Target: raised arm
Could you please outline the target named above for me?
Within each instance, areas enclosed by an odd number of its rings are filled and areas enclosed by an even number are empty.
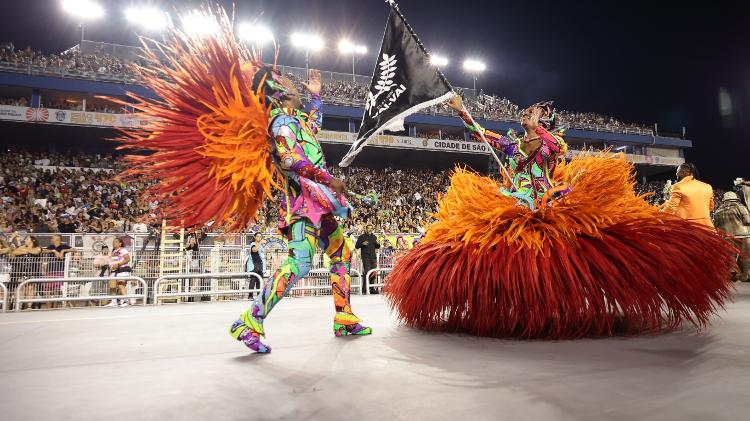
[[[323,115],[321,110],[322,108],[322,103],[320,93],[316,94],[311,94],[310,110],[308,114],[307,123],[308,126],[314,134],[318,133],[322,127]]]
[[[308,117],[306,122],[309,127],[316,135],[322,127],[322,119],[323,121],[321,96],[320,94],[322,86],[320,72],[319,70],[311,69],[309,72],[309,79],[308,83],[303,83],[303,85],[310,94],[311,99],[310,104],[310,109],[308,113]]]
[[[458,113],[462,120],[474,139],[480,142],[483,142],[481,135],[483,134],[488,143],[494,148],[500,150],[503,154],[510,155],[515,152],[516,143],[508,138],[495,132],[484,128],[474,121],[468,113],[463,106],[463,102],[460,96],[456,95],[446,104]]]

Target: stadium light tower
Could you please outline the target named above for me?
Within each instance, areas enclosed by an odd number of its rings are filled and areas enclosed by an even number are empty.
[[[79,19],[81,30],[81,45],[84,41],[85,29],[84,21],[100,18],[105,15],[104,8],[97,3],[91,0],[64,0],[62,3],[62,7],[65,12]]]
[[[309,56],[311,51],[315,52],[321,50],[324,44],[322,38],[317,35],[311,34],[299,33],[295,33],[291,35],[291,43],[296,47],[305,50],[306,66],[306,75],[309,75]]]
[[[165,29],[170,23],[170,19],[167,13],[152,7],[131,7],[125,10],[126,19],[131,23],[139,26],[148,31],[157,31]]]
[[[197,37],[201,37],[211,35],[219,32],[219,24],[214,18],[198,10],[194,10],[181,16],[182,27],[184,32],[190,36]]]
[[[463,64],[464,69],[472,74],[473,78],[473,83],[474,93],[476,96],[476,88],[477,74],[482,72],[486,70],[486,65],[482,62],[478,60],[472,59],[466,59]]]
[[[432,65],[439,67],[443,67],[447,66],[448,62],[447,58],[443,56],[435,54],[431,54],[433,55],[430,55],[430,61]]]
[[[248,23],[244,23],[238,26],[238,37],[244,41],[256,44],[265,44],[274,40],[274,37],[272,33],[266,26]]]
[[[366,46],[362,45],[357,45],[345,39],[340,41],[338,47],[341,54],[351,55],[352,63],[352,75],[353,83],[356,83],[355,64],[356,56],[360,56],[366,54],[367,50]]]

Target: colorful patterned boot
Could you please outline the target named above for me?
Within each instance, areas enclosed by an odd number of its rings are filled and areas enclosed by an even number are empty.
[[[372,334],[372,328],[364,326],[359,323],[352,325],[345,325],[338,323],[334,322],[334,333],[336,337],[340,337],[350,335],[368,335]]]
[[[257,317],[258,309],[256,304],[254,303],[249,310],[242,314],[239,319],[234,322],[230,329],[230,335],[237,340],[243,342],[247,347],[256,352],[261,353],[267,353],[271,352],[271,347],[261,342],[260,337],[264,336],[264,332],[261,318]]]
[[[372,328],[364,326],[360,324],[361,320],[349,311],[343,311],[339,310],[334,317],[334,323],[333,327],[335,336],[340,337],[350,335],[370,335],[372,332]]]

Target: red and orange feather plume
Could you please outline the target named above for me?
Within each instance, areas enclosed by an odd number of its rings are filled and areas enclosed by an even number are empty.
[[[610,335],[618,332],[665,331],[677,328],[685,319],[702,328],[729,297],[735,250],[727,241],[706,227],[659,212],[634,193],[633,166],[622,157],[584,156],[558,166],[554,175],[556,181],[571,184],[572,192],[557,203],[543,206],[535,212],[502,195],[497,181],[458,169],[452,176],[450,189],[440,200],[437,221],[429,227],[425,239],[398,261],[388,279],[385,292],[391,305],[407,325],[432,330],[469,333],[484,336],[538,338],[573,338],[588,335]]]
[[[171,32],[164,43],[143,40],[145,64],[137,67],[146,84],[160,99],[155,100],[128,93],[134,103],[120,103],[135,108],[141,118],[149,118],[153,124],[149,130],[123,131],[120,139],[122,149],[133,151],[148,151],[150,155],[130,155],[126,157],[129,167],[120,177],[125,180],[149,180],[155,183],[145,192],[147,198],[160,200],[165,219],[180,221],[187,227],[199,227],[213,220],[216,227],[240,231],[253,221],[265,198],[271,196],[273,187],[279,187],[282,179],[272,159],[268,133],[269,107],[263,94],[252,89],[251,82],[259,62],[253,53],[236,42],[231,21],[223,10],[207,11],[220,25],[220,31],[214,35],[203,37],[191,37],[177,30]]]

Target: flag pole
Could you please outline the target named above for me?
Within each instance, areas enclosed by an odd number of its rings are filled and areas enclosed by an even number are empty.
[[[511,183],[515,190],[519,190],[517,186],[513,180],[505,166],[501,161],[495,152],[494,149],[487,140],[482,130],[477,130],[477,132],[483,141],[489,148],[490,152],[498,164],[503,174]],[[465,114],[470,118],[473,127],[478,127],[478,125],[472,116],[462,103],[462,109]]]

